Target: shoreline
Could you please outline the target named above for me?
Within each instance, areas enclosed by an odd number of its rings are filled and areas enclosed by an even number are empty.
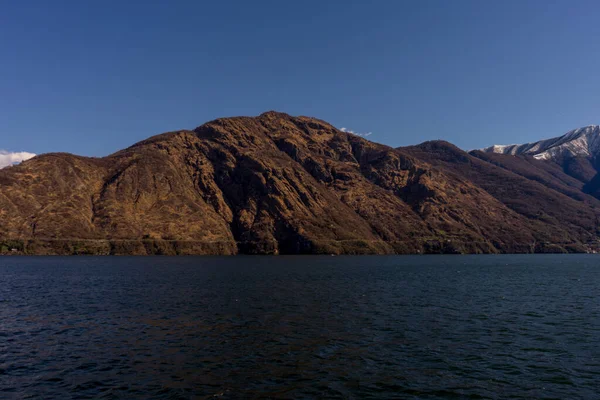
[[[148,239],[0,239],[0,256],[153,256],[224,256],[247,255],[394,255],[466,255],[487,254],[492,255],[507,254],[594,254],[600,251],[597,246],[578,243],[539,243],[534,245],[515,244],[501,248],[494,247],[489,243],[465,242],[433,239],[423,242],[394,242],[355,240],[331,240],[309,241],[289,243],[181,240]]]

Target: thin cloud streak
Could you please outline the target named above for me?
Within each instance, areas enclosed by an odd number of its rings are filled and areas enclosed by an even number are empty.
[[[365,137],[372,135],[372,132],[361,133],[353,131],[347,128],[343,127],[339,129],[341,130],[340,131],[358,136]]]

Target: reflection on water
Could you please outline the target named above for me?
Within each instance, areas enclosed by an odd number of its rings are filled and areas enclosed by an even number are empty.
[[[239,398],[304,398],[327,397],[350,398],[595,398],[600,384],[600,313],[596,295],[600,276],[600,259],[592,255],[571,256],[300,257],[80,258],[0,258],[0,398]]]

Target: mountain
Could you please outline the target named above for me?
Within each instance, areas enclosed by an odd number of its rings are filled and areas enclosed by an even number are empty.
[[[529,155],[539,160],[550,160],[557,161],[565,158],[586,157],[596,157],[600,151],[600,126],[596,125],[589,126],[569,131],[565,135],[532,143],[517,145],[496,145],[483,149],[484,152],[515,155]]]
[[[425,143],[408,149],[410,153],[449,173],[453,173],[462,178],[471,182],[484,190],[513,211],[527,218],[528,228],[533,230],[536,242],[541,241],[548,244],[568,243],[573,238],[578,237],[589,243],[595,240],[599,226],[598,212],[600,211],[600,200],[582,192],[583,184],[564,173],[558,165],[525,157],[475,152],[468,154],[446,142],[437,141]]]
[[[256,117],[219,118],[192,130],[175,131],[155,136],[104,158],[90,158],[61,153],[45,154],[0,171],[0,252],[38,254],[346,254],[582,252],[597,249],[600,208],[600,201],[582,190],[585,184],[542,160],[481,152],[467,153],[445,142],[428,142],[418,146],[394,149],[339,130],[320,119],[268,112]]]
[[[487,153],[507,154],[525,157],[529,156],[538,160],[542,160],[559,165],[563,172],[582,183],[581,191],[600,198],[600,177],[599,173],[600,139],[600,125],[591,125],[570,131],[560,137],[519,145],[496,145],[481,150]]]

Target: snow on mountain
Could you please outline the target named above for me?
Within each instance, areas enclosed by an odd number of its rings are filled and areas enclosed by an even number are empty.
[[[562,136],[537,142],[518,145],[495,145],[482,149],[482,151],[504,154],[517,155],[532,155],[534,158],[542,160],[554,160],[564,157],[575,157],[579,156],[588,157],[594,156],[600,154],[600,125],[591,125],[586,127],[576,129],[568,132]]]

